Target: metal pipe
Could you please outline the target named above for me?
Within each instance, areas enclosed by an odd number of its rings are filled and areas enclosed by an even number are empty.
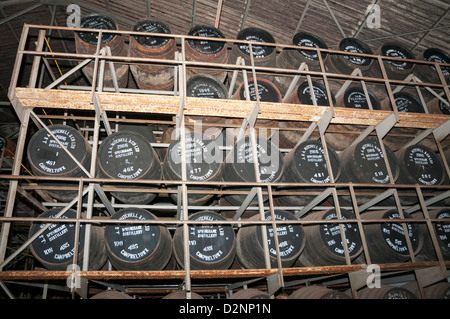
[[[218,4],[217,9],[215,21],[215,28],[219,28],[220,18],[222,10],[223,0],[218,0]]]

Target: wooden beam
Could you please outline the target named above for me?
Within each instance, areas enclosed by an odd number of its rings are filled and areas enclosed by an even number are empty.
[[[104,111],[115,111],[177,115],[181,97],[157,95],[97,92]],[[24,108],[33,108],[37,107],[63,109],[94,110],[94,106],[90,102],[90,92],[23,88],[18,87],[14,90],[16,97]],[[210,116],[216,116],[242,119],[247,118],[253,105],[254,101],[211,99],[187,97],[185,115]],[[329,107],[325,106],[314,106],[284,103],[260,102],[261,110],[257,117],[263,119],[297,121],[318,121]],[[330,124],[344,124],[377,125],[390,115],[392,111],[378,111],[336,107],[334,107],[335,114]],[[434,129],[448,120],[448,116],[435,114],[404,113],[400,112],[396,127],[407,127],[425,129]]]
[[[185,270],[174,270],[170,271],[84,271],[76,272],[79,276],[89,280],[101,279],[104,280],[117,280],[170,279],[180,279],[185,275]],[[191,278],[197,279],[222,278],[226,279],[239,278],[252,278],[265,277],[278,272],[276,267],[271,269],[238,269],[216,270],[190,270]],[[342,265],[311,267],[303,267],[283,268],[283,276],[304,276],[316,274],[343,274],[354,271],[366,269],[367,265],[363,264],[358,264],[354,265]],[[73,273],[66,271],[36,271],[6,271],[0,272],[0,281],[9,280],[65,280]],[[380,264],[381,271],[409,271],[426,267],[436,266],[438,262],[426,262],[414,263],[410,262],[407,263]],[[445,265],[450,266],[450,262],[448,260]]]

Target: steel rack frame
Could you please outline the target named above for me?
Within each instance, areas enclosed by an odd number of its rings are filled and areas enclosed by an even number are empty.
[[[295,70],[256,66],[252,53],[250,66],[238,60],[236,64],[220,64],[185,60],[185,41],[198,37],[180,35],[152,34],[176,39],[180,50],[174,60],[164,60],[116,56],[98,44],[96,54],[79,54],[71,52],[45,52],[43,46],[46,32],[53,29],[77,32],[85,29],[25,24],[21,35],[9,91],[9,98],[21,122],[21,127],[11,175],[0,175],[0,179],[9,181],[6,209],[0,220],[0,280],[3,291],[8,292],[5,282],[37,280],[44,283],[49,280],[65,281],[69,278],[82,278],[82,288],[70,288],[84,299],[89,296],[89,282],[104,281],[115,287],[114,281],[126,291],[126,284],[120,284],[127,280],[147,283],[152,288],[152,281],[173,280],[191,297],[191,292],[211,287],[200,280],[215,280],[221,288],[215,291],[226,293],[262,280],[272,298],[277,291],[301,284],[330,281],[337,275],[345,277],[354,297],[358,298],[358,290],[364,286],[370,274],[366,271],[370,261],[363,225],[367,223],[379,223],[383,220],[361,220],[360,212],[377,208],[377,203],[393,195],[401,217],[398,221],[407,234],[403,213],[421,210],[424,217],[408,219],[408,223],[421,223],[426,225],[436,253],[436,261],[419,262],[412,253],[409,262],[379,265],[383,273],[413,273],[423,295],[423,288],[433,283],[447,279],[450,262],[444,259],[439,249],[433,224],[439,221],[430,217],[428,212],[434,204],[450,196],[450,185],[428,186],[395,184],[383,185],[347,183],[335,183],[327,150],[326,134],[334,124],[366,126],[355,139],[354,143],[370,135],[377,137],[385,153],[383,139],[395,126],[424,130],[413,142],[429,138],[434,140],[449,177],[450,173],[442,145],[450,132],[449,116],[438,114],[401,113],[394,106],[393,111],[356,110],[337,107],[332,103],[329,79],[337,79],[345,82],[343,89],[352,81],[361,81],[367,96],[366,82],[384,85],[392,106],[396,104],[392,93],[401,86],[412,86],[427,90],[444,101],[443,95],[435,92],[440,90],[449,101],[450,92],[440,67],[450,65],[416,60],[407,60],[412,63],[434,65],[441,83],[425,83],[411,76],[403,81],[389,79],[384,68],[383,61],[396,59],[382,56],[351,53],[376,59],[381,70],[382,78],[366,77],[357,69],[349,75],[326,72],[321,52],[329,54],[345,54],[337,50],[314,48],[318,53],[321,71],[309,71],[306,64]],[[246,186],[252,188],[241,207],[215,207],[235,212],[233,218],[209,224],[229,224],[237,229],[245,225],[259,225],[263,228],[272,227],[277,235],[276,226],[286,224],[321,224],[327,221],[305,221],[300,218],[311,210],[332,208],[317,206],[322,200],[332,195],[339,219],[332,222],[339,223],[342,242],[346,242],[343,223],[355,223],[360,230],[366,264],[356,264],[351,262],[347,245],[343,245],[346,259],[346,265],[282,268],[279,249],[276,244],[277,268],[270,265],[267,240],[264,240],[266,269],[191,270],[188,249],[188,226],[197,222],[188,220],[189,210],[199,208],[188,205],[188,195],[195,193],[213,193],[219,195],[237,191],[215,190],[194,191],[191,186],[210,184],[216,186]],[[50,189],[38,184],[50,178],[23,175],[21,171],[28,129],[31,124],[49,130],[43,120],[53,118],[67,120],[84,118],[94,122],[93,130],[88,132],[93,151],[90,171],[86,171],[87,178],[66,178],[79,193],[70,203],[43,202],[43,207],[60,206],[64,208],[59,215],[76,204],[78,217],[63,221],[86,225],[85,253],[82,268],[65,271],[4,270],[5,266],[26,248],[34,238],[29,238],[19,249],[8,255],[6,250],[12,224],[18,222],[42,222],[47,226],[60,220],[13,216],[19,188],[30,191]],[[240,120],[238,138],[248,132],[251,140],[256,142],[257,119],[309,123],[300,142],[306,140],[314,134],[320,138],[324,149],[331,182],[325,185],[309,183],[263,183],[257,180],[253,183],[223,182],[187,182],[185,160],[185,131],[187,125],[192,125],[191,116],[216,116]],[[155,185],[177,185],[178,190],[149,189],[159,193],[178,192],[179,203],[164,208],[175,213],[174,217],[142,222],[150,224],[163,224],[172,229],[180,225],[184,230],[185,270],[137,271],[87,271],[89,245],[90,225],[96,224],[105,225],[112,222],[105,218],[121,206],[108,197],[107,193],[112,190],[126,191],[130,184]],[[95,178],[95,164],[101,129],[108,135],[114,130],[112,123],[121,121],[106,114],[133,114],[128,120],[138,123],[163,123],[177,127],[182,147],[182,181],[161,181],[147,180],[131,181]],[[232,80],[233,85],[238,72],[242,72],[245,80],[248,71],[256,83],[256,75],[262,73],[289,75],[294,77],[287,92],[292,91],[300,77],[306,77],[311,88],[311,78],[320,78],[324,82],[330,102],[330,106],[261,102],[257,93],[255,101],[227,100],[213,100],[186,96],[186,70],[190,67],[221,68],[233,73]],[[106,63],[111,67],[117,62],[132,64],[158,63],[173,66],[176,80],[174,92],[157,92],[115,87],[109,88],[103,87],[103,73]],[[318,196],[309,205],[302,207],[283,208],[294,212],[299,220],[286,222],[274,220],[274,211],[278,208],[272,199],[279,186],[318,187]],[[93,82],[90,87],[64,86],[61,82],[90,63],[95,62]],[[82,62],[58,78],[53,74],[49,62],[50,58]],[[342,191],[352,198],[355,219],[343,221],[339,201]],[[402,209],[397,189],[408,189],[417,194],[419,204]],[[20,86],[19,81],[25,54],[34,57],[27,87]],[[358,207],[356,198],[359,187],[373,189],[375,198]],[[53,82],[44,88],[36,87],[42,64],[52,76]],[[104,33],[114,33],[124,37],[149,34],[140,32],[89,29],[101,38]],[[71,115],[39,115],[34,111],[42,108],[49,110],[69,110]],[[247,210],[257,211],[262,218],[258,221],[250,221],[240,216]],[[253,42],[230,39],[219,39],[228,45],[246,43],[252,52]],[[32,36],[37,36],[36,50],[25,49]],[[174,120],[162,121],[151,117],[160,114],[172,116]],[[279,50],[298,46],[264,43]],[[262,220],[266,211],[271,213],[272,221]],[[252,207],[249,203],[254,196],[258,199],[258,205]],[[105,216],[93,216],[98,207]],[[386,164],[392,182],[392,172],[386,158]],[[410,238],[406,236],[407,245],[412,252]],[[259,172],[258,162],[254,162],[255,172]],[[263,194],[269,198],[268,203],[263,203]],[[86,211],[86,217],[81,218],[80,211]],[[143,113],[151,119],[138,118]],[[430,190],[435,196],[423,195]],[[83,195],[88,197],[87,203],[83,203]],[[205,38],[209,41],[219,41],[214,38]],[[101,201],[94,202],[96,194]],[[254,142],[253,155],[257,154]],[[33,181],[37,186],[26,181]]]

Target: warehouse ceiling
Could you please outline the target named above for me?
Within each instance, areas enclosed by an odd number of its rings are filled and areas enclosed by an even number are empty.
[[[23,23],[49,25],[66,26],[70,13],[66,11],[70,4],[79,5],[82,15],[93,13],[103,13],[115,19],[121,30],[130,30],[137,20],[147,17],[166,22],[174,34],[186,34],[193,25],[203,24],[217,26],[227,38],[235,38],[241,29],[249,27],[257,27],[265,29],[273,35],[277,43],[291,44],[293,35],[300,31],[309,32],[321,37],[331,49],[344,37],[355,37],[367,43],[374,52],[384,43],[395,40],[408,47],[419,59],[426,48],[434,47],[450,52],[450,45],[447,40],[450,35],[450,2],[446,0],[315,0],[299,0],[295,1],[281,0],[131,0],[66,1],[46,0],[2,0],[0,4],[1,65],[0,70],[0,100],[3,111],[7,107],[7,93]],[[47,35],[49,45],[52,50],[75,52],[73,32],[65,31],[55,31]],[[62,73],[70,69],[73,65],[59,60]],[[374,5],[379,11],[366,12],[369,5]],[[55,70],[55,74],[59,74],[54,61],[50,61]],[[2,125],[12,122],[1,119]],[[29,42],[28,47],[33,48],[34,44]],[[28,64],[32,63],[29,57]]]

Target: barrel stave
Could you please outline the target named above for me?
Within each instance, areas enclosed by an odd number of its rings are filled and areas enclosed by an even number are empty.
[[[130,69],[140,89],[169,91],[174,89],[174,66],[169,64],[166,65],[152,62],[145,64],[134,64],[130,65]],[[176,49],[175,39],[170,37],[154,36],[134,35],[130,37],[129,56],[140,58],[148,58],[166,60],[174,60]],[[156,20],[143,19],[136,22],[133,27],[133,31],[163,34],[171,34],[169,26],[164,22]]]
[[[191,61],[196,61],[221,64],[227,64],[229,59],[228,52],[228,46],[226,42],[192,39],[188,39],[185,46],[186,60]],[[196,75],[208,75],[218,79],[222,84],[226,80],[227,73],[226,69],[205,67],[191,67],[191,66],[186,69],[188,79]],[[188,35],[193,36],[217,38],[219,39],[224,37],[223,33],[218,29],[214,27],[206,25],[197,25],[189,30]]]
[[[75,34],[75,42],[76,52],[80,54],[96,54],[97,50],[98,34],[93,32],[76,31]],[[117,23],[110,17],[100,14],[95,13],[81,17],[80,28],[96,29],[118,30]],[[114,56],[127,56],[127,47],[123,39],[119,34],[110,33],[106,33],[102,35],[100,47],[102,49],[107,46],[111,48],[111,54]],[[129,68],[128,64],[120,63],[114,63],[114,69],[119,87],[126,87],[128,82],[128,73]],[[108,62],[105,64],[104,85],[108,87],[114,87],[113,76]],[[82,70],[91,84],[93,81],[95,63],[90,61]]]

